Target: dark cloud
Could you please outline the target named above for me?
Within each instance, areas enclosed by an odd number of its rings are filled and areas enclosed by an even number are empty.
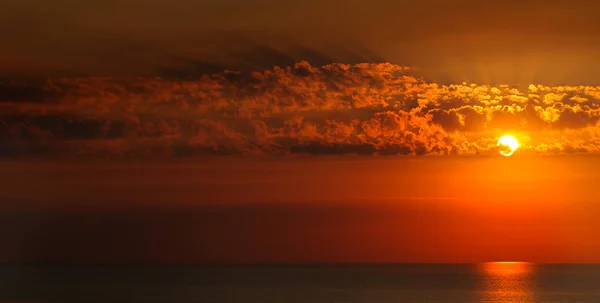
[[[383,62],[386,61],[372,53],[365,52],[371,55],[362,55],[358,52],[347,51],[342,55],[343,50],[338,50],[341,56],[332,57],[317,49],[312,48],[281,36],[271,35],[267,37],[252,37],[252,34],[228,31],[218,31],[217,33],[202,39],[203,43],[215,44],[220,51],[208,50],[199,53],[185,54],[164,52],[164,56],[169,58],[169,64],[157,69],[157,75],[169,79],[196,79],[205,74],[211,74],[220,73],[226,70],[242,71],[247,72],[269,69],[275,66],[289,66],[301,60],[306,60],[317,65],[330,64],[340,60],[351,63],[368,62]],[[266,41],[278,41],[278,43],[270,43]]]
[[[408,68],[388,63],[332,64],[317,66],[301,61],[289,66],[279,66],[261,71],[225,71],[196,77],[188,80],[156,77],[132,78],[71,77],[55,78],[36,84],[3,81],[0,91],[0,134],[3,155],[36,153],[129,156],[153,155],[174,156],[212,154],[225,155],[306,153],[311,154],[392,154],[409,155],[484,154],[494,151],[497,137],[507,132],[520,136],[523,152],[596,152],[600,143],[596,137],[600,100],[600,88],[593,86],[536,86],[522,87],[467,84],[439,85],[413,76]]]
[[[0,102],[6,101],[17,102],[41,102],[53,100],[60,96],[52,91],[51,87],[42,87],[38,85],[20,82],[0,79]]]

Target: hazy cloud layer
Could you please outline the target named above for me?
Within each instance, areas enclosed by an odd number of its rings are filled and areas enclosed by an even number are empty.
[[[600,111],[600,86],[549,86],[531,85],[522,87],[478,85],[474,84],[438,85],[412,76],[408,68],[387,63],[377,64],[368,63],[352,65],[334,64],[318,67],[300,61],[293,66],[254,72],[227,71],[187,81],[158,78],[54,78],[42,84],[30,84],[5,81],[0,83],[0,155],[7,156],[34,154],[49,156],[70,155],[120,157],[173,157],[212,154],[274,155],[301,153],[314,154],[337,154],[466,155],[495,153],[497,137],[505,133],[515,134],[522,142],[522,153],[594,153],[600,151],[600,132],[598,126]]]

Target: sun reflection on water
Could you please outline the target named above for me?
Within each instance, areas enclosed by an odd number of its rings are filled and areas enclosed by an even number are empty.
[[[488,262],[480,265],[480,272],[483,276],[484,286],[480,302],[512,302],[527,303],[534,302],[532,279],[533,271],[533,264],[526,262]]]

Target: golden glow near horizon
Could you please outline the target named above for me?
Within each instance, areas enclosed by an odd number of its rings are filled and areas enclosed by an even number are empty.
[[[510,135],[506,135],[499,138],[497,145],[500,149],[499,151],[501,155],[506,156],[511,156],[519,146],[519,144],[518,140],[514,137]]]
[[[521,275],[530,273],[532,270],[532,263],[526,262],[487,262],[482,264],[483,271],[488,274],[497,275],[495,276],[502,275]]]

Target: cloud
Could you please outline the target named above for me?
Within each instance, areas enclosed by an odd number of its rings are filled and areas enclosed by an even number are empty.
[[[314,66],[303,60],[293,65],[252,72],[224,71],[188,80],[155,77],[131,78],[70,77],[48,79],[45,83],[37,84],[2,81],[0,85],[0,155],[7,156],[32,154],[45,155],[127,157],[153,156],[168,157],[203,155],[282,155],[299,153],[316,154],[472,155],[495,152],[497,137],[508,132],[517,135],[522,141],[524,153],[552,153],[597,152],[600,148],[600,137],[597,130],[600,114],[600,86],[556,86],[530,85],[522,87],[478,85],[466,83],[446,85],[428,82],[412,75],[409,68],[388,63],[336,64]]]

